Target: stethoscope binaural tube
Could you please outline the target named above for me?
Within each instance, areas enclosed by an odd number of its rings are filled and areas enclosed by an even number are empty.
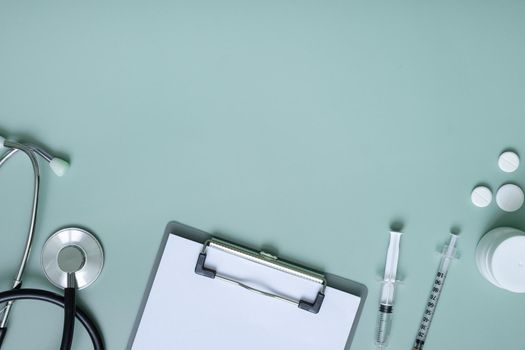
[[[40,180],[40,175],[39,166],[35,154],[37,154],[47,161],[55,174],[61,176],[67,171],[68,163],[59,158],[53,157],[47,152],[36,146],[23,144],[6,140],[0,136],[0,149],[4,147],[9,149],[5,154],[0,157],[0,167],[10,158],[16,153],[20,151],[27,155],[31,162],[33,170],[33,196],[29,224],[24,251],[20,261],[19,267],[13,283],[13,289],[21,288],[22,279],[31,249],[34,235],[37,213],[39,196]],[[3,310],[3,314],[0,323],[0,347],[5,336],[7,322],[13,301],[9,301]]]
[[[2,145],[12,149],[0,159],[0,166],[4,164],[6,160],[18,151],[25,153],[30,160],[32,165],[34,177],[33,178],[33,195],[30,219],[26,242],[23,254],[19,266],[19,268],[13,283],[13,289],[20,288],[22,282],[22,278],[31,249],[34,235],[37,213],[39,196],[40,178],[39,166],[35,156],[29,147],[24,146],[25,145],[5,140]],[[2,331],[1,342],[5,336],[7,322],[13,301],[9,301],[6,305],[0,325],[0,330]]]
[[[61,177],[66,173],[69,168],[69,163],[66,161],[58,157],[52,155],[41,147],[31,144],[23,144],[11,142],[6,140],[0,136],[0,150],[3,147],[11,148],[7,153],[1,156],[0,161],[0,166],[8,159],[14,154],[18,152],[20,149],[15,147],[11,147],[5,146],[10,144],[15,145],[21,145],[35,154],[38,155],[46,161],[49,165],[51,169],[57,176]]]

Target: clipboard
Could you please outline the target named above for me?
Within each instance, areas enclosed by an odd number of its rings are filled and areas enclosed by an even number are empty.
[[[203,232],[178,223],[170,223],[158,259],[135,326],[134,336],[130,339],[129,348],[133,350],[157,349],[206,350],[224,349],[235,350],[247,349],[302,350],[345,350],[350,348],[351,339],[359,318],[366,295],[366,287],[356,284],[361,288],[342,288],[341,280],[281,259],[269,254],[211,236]]]

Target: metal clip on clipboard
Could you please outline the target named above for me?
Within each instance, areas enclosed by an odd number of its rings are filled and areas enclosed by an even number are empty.
[[[264,252],[258,252],[215,238],[206,241],[196,263],[195,273],[208,278],[215,278],[232,283],[253,292],[297,305],[299,308],[315,314],[319,312],[325,296],[325,291],[327,283],[325,276],[318,273],[289,263],[279,259],[276,257]],[[292,299],[285,296],[271,293],[253,287],[233,279],[205,266],[208,247],[212,247],[259,264],[311,281],[318,283],[321,285],[315,300],[312,302]]]

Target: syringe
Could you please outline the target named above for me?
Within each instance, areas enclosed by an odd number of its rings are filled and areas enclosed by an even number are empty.
[[[399,232],[391,231],[385,266],[384,277],[380,296],[378,317],[376,339],[376,344],[379,349],[384,349],[388,344],[388,339],[390,335],[395,289],[399,253],[399,249],[401,233]]]
[[[456,234],[451,234],[450,240],[449,244],[443,247],[442,257],[439,268],[437,272],[431,292],[426,305],[425,309],[417,334],[412,350],[419,350],[423,348],[434,314],[445,280],[451,260],[455,257],[456,242],[458,237]]]

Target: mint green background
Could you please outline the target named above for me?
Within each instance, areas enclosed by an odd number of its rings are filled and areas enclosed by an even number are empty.
[[[66,225],[83,225],[99,235],[108,258],[99,282],[80,293],[81,302],[95,313],[110,349],[125,349],[165,226],[171,219],[259,246],[269,244],[279,248],[280,253],[368,285],[369,295],[352,349],[373,349],[379,282],[392,221],[404,222],[400,268],[404,282],[399,288],[391,349],[410,349],[440,256],[436,252],[453,226],[459,227],[461,259],[452,267],[425,349],[524,349],[523,327],[524,297],[494,288],[478,274],[473,257],[477,240],[492,226],[508,224],[525,229],[524,211],[503,215],[494,204],[483,210],[469,203],[470,190],[481,181],[495,189],[506,180],[525,185],[523,167],[513,174],[503,174],[496,166],[498,153],[508,147],[525,152],[525,2],[521,1],[145,1],[0,1],[0,133],[11,138],[37,141],[71,160],[71,172],[59,179],[43,168],[43,186],[37,236],[25,286],[51,288],[42,275],[39,260],[41,245],[52,232]],[[30,200],[30,173],[26,159],[18,157],[0,170],[1,289],[9,288],[22,246]],[[5,349],[58,349],[62,312],[52,306],[29,302],[16,304]],[[79,328],[76,349],[91,349],[86,336]]]

